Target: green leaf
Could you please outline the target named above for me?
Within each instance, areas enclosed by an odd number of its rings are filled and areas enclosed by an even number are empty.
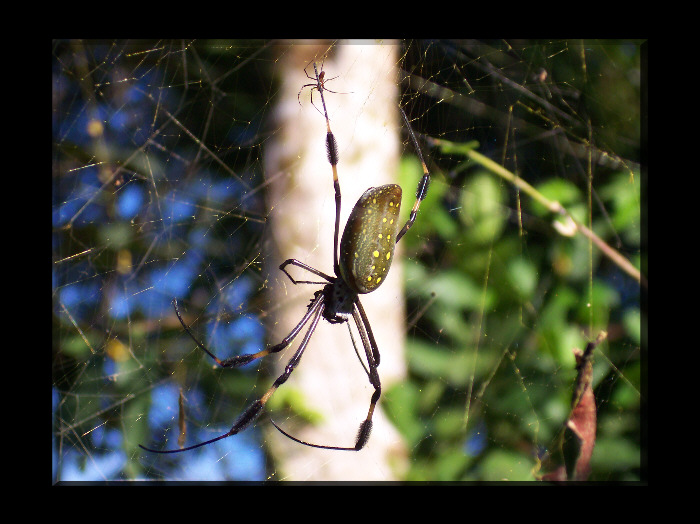
[[[505,226],[508,214],[505,204],[505,192],[503,188],[494,177],[484,171],[473,177],[465,186],[460,199],[460,216],[463,222],[468,228],[467,235],[470,240],[478,244],[489,244],[494,242],[501,234]]]
[[[559,178],[555,178],[538,185],[536,188],[541,194],[549,200],[558,202],[568,208],[573,204],[582,202],[582,196],[579,188],[569,181]],[[548,216],[550,211],[533,199],[532,204],[532,211],[539,216]]]

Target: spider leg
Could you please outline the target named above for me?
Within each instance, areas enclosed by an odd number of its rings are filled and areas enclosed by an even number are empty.
[[[358,299],[354,304],[353,311],[353,317],[361,337],[367,360],[369,367],[368,371],[365,367],[370,383],[374,388],[374,392],[371,398],[370,405],[366,419],[361,423],[359,427],[355,445],[351,447],[329,446],[310,443],[297,438],[286,432],[271,419],[273,426],[284,435],[295,442],[311,447],[330,450],[351,451],[358,451],[362,449],[368,441],[372,427],[372,419],[374,411],[381,395],[381,383],[377,372],[377,368],[379,361],[379,352],[367,318]]]
[[[289,279],[295,284],[318,284],[323,285],[334,282],[335,278],[328,275],[306,264],[295,259],[288,259],[279,266],[279,269],[286,274]],[[325,282],[305,281],[295,280],[285,269],[287,265],[291,265],[299,267],[307,271],[323,278],[327,281]]]
[[[408,130],[420,159],[424,173],[417,187],[416,194],[416,200],[410,213],[409,218],[406,223],[396,236],[396,244],[414,223],[420,206],[421,201],[425,198],[428,190],[430,179],[430,174],[423,157],[420,147],[413,131],[410,125],[408,118],[403,109],[399,106],[400,111]]]
[[[300,106],[301,106],[300,95],[304,88],[309,87],[313,88],[311,89],[317,88],[316,85],[317,84],[307,84],[303,85],[298,93],[298,101]]]
[[[206,348],[194,335],[184,321],[181,316],[178,308],[176,299],[173,299],[173,303],[177,317],[185,330],[198,346],[201,349],[211,357],[217,364],[223,368],[233,368],[241,366],[272,353],[276,353],[283,350],[289,345],[312,316],[311,305],[300,321],[284,339],[279,343],[252,354],[239,355],[222,360],[217,357]],[[320,291],[315,294],[314,301],[321,293]]]
[[[328,90],[330,89],[325,88],[325,83],[333,80],[339,78],[340,75],[336,75],[338,76],[327,79],[324,78],[322,82],[324,89],[330,92],[335,93],[335,92]]]
[[[321,73],[319,73],[316,62],[313,62],[315,77],[311,77],[305,68],[304,70],[308,78],[316,81],[316,85],[308,84],[302,87],[311,87],[311,104],[320,112],[313,102],[313,90],[316,89],[320,94],[324,110],[323,114],[326,120],[327,128],[326,146],[328,159],[332,167],[333,178],[336,206],[336,212],[334,236],[334,271],[336,275],[340,275],[338,260],[338,246],[340,223],[341,199],[341,193],[337,171],[338,155],[338,149],[336,140],[331,130],[323,93],[325,89],[324,82],[323,62],[321,66]]]
[[[378,367],[380,363],[380,356],[377,344],[370,326],[369,320],[361,303],[358,297],[355,303],[355,306],[359,312],[363,323],[366,328],[367,333],[371,347],[373,352],[373,356],[375,364],[375,367]]]
[[[364,446],[369,438],[372,427],[372,419],[375,408],[381,395],[381,384],[377,370],[379,363],[379,351],[370,326],[369,322],[358,298],[354,303],[353,312],[353,318],[357,326],[361,336],[369,367],[369,380],[374,389],[370,402],[367,417],[360,425],[354,449],[358,451]]]
[[[323,311],[324,299],[323,293],[318,293],[315,299],[301,323],[293,331],[298,331],[309,318],[313,316],[310,326],[299,347],[287,364],[283,373],[274,381],[272,385],[262,397],[254,402],[238,417],[229,431],[217,437],[182,449],[168,450],[157,450],[148,448],[139,444],[142,449],[150,452],[164,454],[185,452],[217,441],[239,433],[248,427],[259,415],[266,403],[280,385],[287,381],[287,380],[298,364],[305,350],[312,335],[316,329]]]
[[[313,62],[315,66],[315,60],[311,60],[306,66],[304,69],[304,71],[307,77],[308,78],[315,81],[318,81],[318,75],[315,77],[310,76],[308,72],[307,73],[307,69]],[[323,70],[323,64],[325,60],[325,56],[324,58],[324,61],[322,61],[321,69]]]
[[[358,359],[369,379],[370,373],[361,358],[351,327],[349,321],[347,324],[348,330],[354,350]]]
[[[320,92],[321,92],[326,89],[322,87],[320,89],[317,87],[312,87],[311,90],[310,95],[311,103],[316,110],[322,115],[323,115],[316,105],[314,104],[313,99],[313,90],[315,89]]]
[[[339,159],[337,142],[331,129],[323,94],[323,87],[319,82],[320,88],[317,88],[321,96],[327,128],[326,146],[327,152],[327,157],[332,168],[332,172],[336,207],[335,225],[334,234],[334,274],[340,275],[338,256],[338,247],[340,223],[341,203],[341,193],[337,169],[337,164]],[[318,80],[318,73],[316,69],[316,65],[314,62],[314,69]]]

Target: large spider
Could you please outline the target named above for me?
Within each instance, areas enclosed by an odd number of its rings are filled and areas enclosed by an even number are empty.
[[[315,284],[320,282],[295,280],[285,269],[290,265],[299,267],[327,281],[322,289],[315,292],[306,312],[299,322],[281,342],[253,354],[241,355],[221,360],[209,351],[192,333],[181,317],[175,299],[173,302],[176,314],[184,329],[202,350],[223,368],[238,367],[270,354],[279,352],[288,347],[306,324],[311,323],[298,348],[285,367],[284,371],[261,398],[255,401],[238,417],[229,431],[217,437],[182,449],[156,450],[139,445],[142,449],[157,453],[179,453],[212,443],[241,432],[258,417],[266,403],[280,385],[285,383],[298,364],[322,316],[332,324],[348,322],[351,315],[358,329],[368,364],[365,371],[374,389],[366,418],[360,425],[354,446],[350,447],[319,445],[303,441],[287,433],[272,421],[273,425],[285,436],[303,445],[330,450],[358,451],[364,447],[370,436],[373,414],[381,393],[381,384],[377,370],[380,360],[380,354],[367,316],[359,298],[360,294],[370,293],[379,287],[385,279],[392,261],[395,246],[415,221],[420,204],[428,190],[430,175],[405,112],[399,107],[402,116],[421,161],[424,173],[417,187],[416,198],[408,220],[399,231],[398,222],[402,193],[401,187],[393,184],[370,188],[360,197],[350,215],[339,244],[339,223],[341,207],[341,192],[337,173],[338,151],[336,140],[331,130],[324,98],[324,72],[319,73],[314,62],[315,84],[309,85],[320,93],[327,126],[326,146],[328,159],[331,163],[336,206],[334,240],[334,276],[328,275],[295,259],[289,259],[280,264],[280,269],[295,284]]]

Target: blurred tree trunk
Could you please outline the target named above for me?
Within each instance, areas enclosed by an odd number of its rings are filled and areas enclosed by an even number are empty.
[[[367,45],[337,45],[329,49],[328,43],[296,44],[284,49],[277,66],[281,88],[275,99],[273,130],[265,148],[265,168],[268,185],[269,231],[266,258],[269,282],[270,343],[277,343],[299,322],[318,286],[293,284],[277,268],[282,261],[293,257],[332,276],[335,205],[331,168],[325,152],[326,125],[319,91],[313,90],[313,101],[319,112],[311,104],[308,86],[301,94],[301,107],[296,97],[302,85],[312,83],[303,70],[314,59],[326,70],[327,88],[338,93],[324,92],[329,118],[339,149],[338,171],[342,195],[340,234],[357,199],[367,188],[397,181],[401,124],[398,112],[398,44],[392,41]],[[322,422],[306,425],[299,416],[275,421],[299,439],[323,445],[354,446],[359,424],[365,419],[373,389],[355,354],[346,324],[332,325],[322,319],[295,372],[282,388],[302,393],[304,406],[322,415]],[[358,452],[324,450],[303,446],[288,439],[269,426],[265,436],[276,461],[275,475],[277,480],[393,480],[406,467],[405,444],[381,411],[381,398],[374,416],[374,427],[367,446]],[[405,377],[404,342],[404,307],[400,246],[387,280],[376,292],[361,296],[381,353],[379,372],[384,393],[392,382]],[[272,356],[275,374],[279,374],[303,338],[304,330],[281,356]],[[298,268],[289,269],[298,280],[319,280]],[[306,70],[313,77],[313,63]]]

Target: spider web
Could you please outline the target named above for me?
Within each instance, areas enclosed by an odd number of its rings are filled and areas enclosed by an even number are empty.
[[[608,338],[595,350],[592,385],[598,411],[591,480],[637,480],[644,476],[644,381],[643,278],[633,273],[645,264],[641,182],[644,47],[638,41],[501,41],[309,42],[218,41],[55,41],[52,48],[53,222],[52,481],[338,479],[483,480],[532,480],[546,470],[570,410],[576,363],[573,352],[605,331]],[[396,99],[407,113],[432,173],[430,190],[411,229],[401,241],[387,287],[362,297],[383,356],[379,371],[383,385],[376,425],[366,449],[354,454],[304,448],[278,435],[266,420],[270,416],[294,434],[330,445],[353,445],[357,425],[365,418],[372,388],[353,351],[346,326],[322,324],[290,380],[278,389],[257,423],[239,434],[194,451],[171,455],[147,454],[137,444],[164,449],[194,444],[226,432],[243,409],[265,392],[298,345],[236,370],[217,370],[181,328],[170,303],[175,297],[191,330],[220,358],[257,351],[287,334],[283,309],[298,322],[318,285],[293,285],[275,268],[290,256],[332,274],[334,197],[325,151],[325,122],[317,90],[310,100],[303,66],[325,56],[329,118],[340,147],[339,176],[344,199],[341,226],[363,188],[396,181],[404,188],[404,221],[422,172],[412,144],[391,102]],[[557,216],[544,204],[558,202],[571,216]],[[333,396],[359,401],[348,413]],[[375,64],[369,57],[381,45],[390,51]],[[488,166],[488,159],[518,177],[511,179]],[[315,433],[330,418],[341,428]],[[381,160],[361,161],[367,150],[378,151]],[[317,165],[323,178],[306,188]],[[389,71],[389,94],[384,96],[382,73]],[[573,220],[596,233],[587,237]]]

